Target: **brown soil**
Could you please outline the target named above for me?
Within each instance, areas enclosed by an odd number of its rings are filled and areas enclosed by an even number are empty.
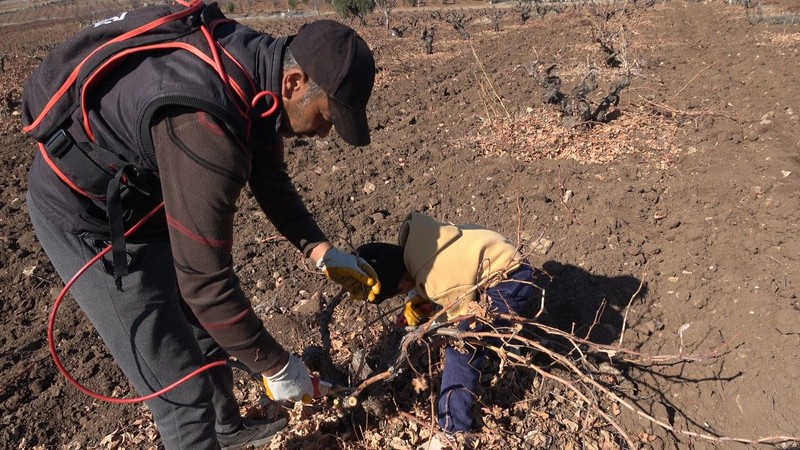
[[[627,313],[624,347],[652,355],[701,354],[701,360],[668,365],[616,364],[621,373],[598,378],[622,397],[678,431],[668,431],[602,396],[596,400],[641,448],[741,448],[753,445],[688,437],[683,431],[750,440],[773,436],[799,436],[800,306],[798,302],[800,187],[800,28],[795,1],[773,2],[751,13],[722,1],[692,2],[676,0],[614,16],[607,29],[622,30],[623,68],[608,68],[599,46],[591,41],[591,26],[603,20],[586,8],[571,8],[520,24],[512,7],[502,8],[501,32],[492,31],[489,9],[445,7],[467,15],[471,41],[462,40],[448,24],[437,23],[433,55],[425,55],[421,27],[435,24],[428,11],[397,11],[395,23],[410,26],[404,38],[389,37],[376,15],[357,27],[375,50],[379,72],[369,111],[374,143],[365,149],[348,148],[336,137],[290,143],[291,174],[324,229],[341,247],[373,240],[394,240],[397,227],[408,211],[420,209],[442,220],[486,224],[512,237],[554,278],[546,292],[546,322],[602,343],[617,343]],[[0,181],[0,292],[3,327],[0,342],[0,447],[12,449],[159,448],[157,435],[144,406],[116,406],[94,401],[68,384],[49,358],[46,339],[47,314],[61,286],[30,227],[24,199],[26,172],[35,147],[20,131],[18,112],[23,80],[52,46],[91,21],[116,14],[130,3],[100,2],[8,2],[0,10],[0,96]],[[484,448],[625,448],[621,433],[560,384],[524,369],[506,370],[486,383],[481,402]],[[241,204],[236,264],[244,286],[267,325],[282,343],[300,354],[307,345],[320,345],[320,300],[332,298],[336,288],[308,268],[287,242],[278,239],[249,196]],[[291,411],[291,432],[283,432],[272,448],[409,448],[420,441],[430,421],[430,388],[436,389],[435,370],[428,389],[411,390],[408,375],[374,389],[370,398],[382,406],[335,416],[331,400]],[[596,103],[615,81],[629,73],[632,78],[610,123],[586,129],[563,127],[557,109],[542,102],[543,87],[532,74],[554,63],[568,93],[592,64],[597,68],[599,88],[589,99]],[[99,392],[121,396],[133,394],[83,314],[68,300],[58,316],[58,349],[74,376]],[[342,373],[352,353],[364,347],[376,364],[390,334],[377,320],[379,310],[345,302],[337,308],[331,327],[334,362]],[[289,34],[306,18],[264,19],[254,12],[242,21],[274,34]],[[258,387],[242,375],[237,389],[250,413],[258,403]],[[539,367],[568,378],[568,372],[537,358]],[[426,379],[427,355],[413,361]],[[383,313],[401,304],[393,299]]]

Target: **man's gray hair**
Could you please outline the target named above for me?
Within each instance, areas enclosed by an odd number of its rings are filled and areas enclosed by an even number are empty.
[[[325,95],[324,91],[320,88],[318,84],[312,80],[310,76],[308,78],[308,88],[302,100],[302,105],[305,106],[320,95]],[[287,47],[285,50],[283,58],[283,70],[285,71],[289,69],[298,68],[302,70],[302,68],[292,54],[291,50]]]

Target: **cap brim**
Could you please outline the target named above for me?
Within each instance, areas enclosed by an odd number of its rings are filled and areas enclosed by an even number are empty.
[[[370,136],[366,110],[362,110],[351,108],[329,97],[329,102],[332,119],[332,121],[338,135],[347,143],[354,146],[364,146],[370,144]]]

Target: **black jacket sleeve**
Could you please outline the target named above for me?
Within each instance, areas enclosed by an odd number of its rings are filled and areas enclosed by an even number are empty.
[[[227,352],[244,363],[253,371],[262,372],[275,366],[285,351],[265,328],[242,289],[234,271],[231,252],[233,243],[233,226],[237,200],[248,179],[251,168],[251,152],[230,134],[207,113],[182,111],[166,115],[151,127],[155,147],[174,261],[180,292],[202,325]]]

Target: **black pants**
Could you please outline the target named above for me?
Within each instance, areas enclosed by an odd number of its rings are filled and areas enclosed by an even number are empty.
[[[144,395],[160,390],[210,361],[228,357],[199,324],[180,296],[177,284],[169,240],[165,237],[146,242],[128,243],[129,275],[123,278],[123,291],[116,290],[110,258],[98,262],[74,284],[71,293],[97,330],[116,361],[139,394]],[[166,449],[218,449],[216,433],[233,431],[241,422],[238,405],[232,391],[233,381],[231,368],[224,366],[206,371],[160,397],[147,401]],[[59,275],[66,282],[89,260],[102,250],[103,244],[65,232],[53,225],[39,210],[28,195],[28,207],[37,237]]]

